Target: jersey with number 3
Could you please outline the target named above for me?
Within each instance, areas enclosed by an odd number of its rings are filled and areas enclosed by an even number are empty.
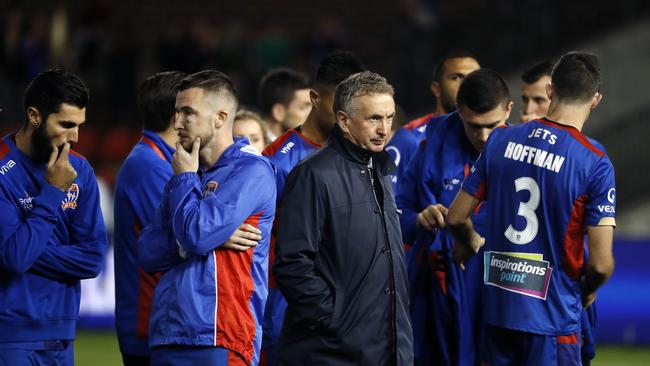
[[[551,335],[561,335],[579,331],[581,310],[580,279],[583,273],[584,251],[583,241],[587,226],[609,225],[615,226],[615,193],[614,170],[608,157],[575,128],[542,119],[494,130],[490,137],[483,152],[463,184],[463,190],[481,200],[490,201],[487,216],[486,246],[484,256],[484,314],[487,324],[532,333]]]

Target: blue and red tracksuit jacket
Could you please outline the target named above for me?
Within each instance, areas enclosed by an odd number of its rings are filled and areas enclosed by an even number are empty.
[[[453,238],[447,230],[441,229],[436,232],[428,232],[416,227],[416,215],[429,205],[439,203],[448,208],[459,190],[463,181],[479,154],[467,139],[459,113],[452,113],[428,120],[426,135],[398,185],[397,204],[402,213],[400,220],[404,242],[413,245],[406,253],[407,265],[411,295],[411,313],[414,330],[415,360],[424,364],[472,365],[476,362],[480,327],[480,312],[479,308],[482,264],[480,260],[469,260],[464,271],[453,263],[451,253]],[[472,217],[476,231],[483,233],[484,209],[480,208]]]
[[[393,159],[397,168],[391,175],[391,179],[393,186],[393,192],[397,192],[397,184],[400,178],[405,172],[411,159],[415,154],[420,143],[424,139],[428,122],[436,117],[435,113],[428,114],[413,120],[397,130],[386,145],[385,149]]]
[[[117,335],[121,352],[124,354],[145,356],[149,354],[148,337],[148,326],[154,289],[161,274],[147,274],[138,264],[138,239],[143,228],[150,223],[156,209],[160,203],[164,187],[173,175],[171,160],[175,150],[162,140],[158,134],[145,130],[139,142],[135,145],[122,166],[118,175],[115,191],[114,220],[115,224],[114,237],[114,250],[116,305],[115,311]]]
[[[276,169],[277,199],[278,205],[281,199],[286,178],[291,170],[300,162],[318,150],[322,146],[307,139],[301,132],[299,126],[286,132],[272,143],[266,147],[262,154],[272,162]],[[263,329],[264,333],[262,346],[263,352],[262,364],[271,365],[277,365],[277,348],[287,303],[282,294],[276,286],[275,279],[270,271],[269,276],[269,293],[264,316]],[[276,215],[271,238],[270,257],[269,267],[273,266],[275,255],[275,232],[278,226],[278,215]]]
[[[16,147],[13,135],[9,135],[0,140],[0,211],[2,218],[0,225],[0,325],[0,348],[7,343],[24,343],[54,340],[73,340],[80,301],[80,284],[78,280],[97,277],[104,263],[104,257],[108,244],[100,208],[98,188],[94,173],[87,160],[71,150],[68,159],[78,175],[66,193],[45,181],[46,164],[35,162]]]
[[[140,237],[139,262],[147,273],[164,272],[155,290],[149,326],[149,347],[181,345],[200,347],[221,347],[235,352],[249,365],[258,363],[262,336],[261,322],[267,295],[269,241],[275,211],[276,189],[273,166],[243,139],[236,139],[233,145],[227,148],[215,164],[199,173],[184,173],[173,176],[164,189],[160,205],[156,211],[150,225],[145,228]],[[220,249],[221,245],[226,242],[234,231],[245,222],[261,229],[262,239],[255,248],[242,252]]]

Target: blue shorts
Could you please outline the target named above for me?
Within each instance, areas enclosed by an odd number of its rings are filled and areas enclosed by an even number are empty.
[[[52,365],[61,366],[74,365],[73,341],[69,340],[61,341],[48,341],[24,342],[0,343],[0,366],[29,365],[40,365],[47,366]]]
[[[523,332],[487,325],[485,329],[485,335],[483,339],[482,356],[483,365],[488,366],[516,365],[521,366],[582,366],[580,348],[580,334],[576,333],[563,336],[550,336]]]
[[[191,366],[207,365],[212,366],[248,366],[243,358],[237,353],[221,347],[199,347],[177,346],[163,346],[151,349],[151,366],[182,366],[186,365]]]

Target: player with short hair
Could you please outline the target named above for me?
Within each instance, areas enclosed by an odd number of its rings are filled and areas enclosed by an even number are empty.
[[[551,76],[553,65],[550,61],[546,60],[538,63],[532,66],[523,73],[521,77],[522,83],[521,87],[522,107],[520,118],[521,122],[524,122],[544,117],[548,112],[550,101],[546,91],[546,86],[551,83]],[[588,366],[590,362],[595,356],[595,341],[594,334],[596,318],[596,303],[584,310],[582,316],[581,346],[582,362],[584,366]],[[606,153],[604,146],[594,139],[587,137],[590,143],[602,151]],[[587,243],[585,241],[585,255],[588,255]]]
[[[546,115],[550,102],[546,92],[546,85],[550,84],[551,80],[552,64],[549,60],[545,60],[534,65],[525,71],[521,77],[522,83],[521,92],[522,106],[520,118],[521,123],[534,119],[541,118]]]
[[[153,217],[151,224],[144,229],[140,237],[139,262],[147,273],[166,271],[155,289],[149,331],[152,365],[176,365],[206,363],[224,365],[244,365],[258,364],[262,337],[261,324],[267,292],[269,238],[275,210],[276,190],[272,165],[243,139],[233,139],[232,128],[238,102],[238,93],[232,81],[220,71],[206,70],[188,76],[179,83],[176,104],[175,128],[180,134],[172,160],[173,176],[165,186],[160,204]],[[259,229],[262,237],[258,245],[238,251],[224,249],[230,235],[245,222]]]
[[[614,169],[607,155],[596,147],[580,132],[590,113],[601,102],[600,73],[597,57],[581,52],[571,52],[561,57],[554,67],[547,91],[551,103],[546,117],[495,131],[490,137],[483,153],[464,182],[448,213],[447,222],[458,244],[454,248],[454,259],[462,265],[485,244],[484,259],[484,319],[487,325],[483,361],[494,366],[511,364],[542,365],[579,365],[581,361],[579,336],[581,311],[593,302],[597,289],[604,284],[613,272],[612,240],[615,223],[615,192]],[[485,240],[474,230],[469,216],[481,200],[488,202]],[[585,267],[583,242],[586,231],[590,257]]]
[[[397,183],[406,170],[411,159],[415,153],[419,144],[425,136],[425,130],[428,122],[435,117],[450,113],[456,109],[456,97],[461,81],[471,72],[481,67],[474,55],[465,51],[453,51],[445,54],[434,67],[433,80],[430,87],[436,101],[435,111],[413,120],[397,130],[385,148],[394,158],[397,168],[392,177],[394,192],[397,192]]]
[[[89,101],[89,92],[85,84],[74,74],[61,70],[50,70],[41,73],[27,86],[24,97],[24,108],[27,119],[22,128],[0,140],[0,209],[3,217],[0,227],[0,325],[0,365],[74,365],[73,345],[80,302],[80,280],[96,277],[101,270],[108,242],[100,207],[97,182],[92,168],[85,158],[70,149],[77,141],[80,126],[86,122],[86,107]]]
[[[269,71],[261,79],[258,90],[258,99],[261,112],[268,123],[270,138],[271,142],[289,129],[297,127],[305,121],[312,107],[310,99],[310,88],[308,76],[304,73],[288,68],[277,68]]]
[[[358,58],[350,52],[336,51],[326,56],[321,62],[315,73],[313,87],[310,91],[310,96],[313,106],[311,111],[304,124],[286,132],[263,151],[263,155],[268,157],[276,168],[276,180],[278,196],[278,206],[283,193],[285,179],[294,166],[312,154],[324,145],[335,122],[332,106],[334,93],[336,85],[352,74],[363,71],[363,66]],[[269,296],[265,312],[263,352],[265,357],[264,361],[269,365],[277,365],[277,357],[276,350],[286,307],[286,301],[276,286],[274,277],[270,272],[269,277]],[[271,239],[270,265],[274,264],[275,229]],[[273,226],[277,229],[278,221],[277,216]]]
[[[402,211],[400,219],[404,242],[415,244],[407,253],[411,299],[411,316],[413,320],[416,364],[429,365],[472,365],[476,364],[480,331],[480,283],[482,264],[478,259],[467,264],[467,271],[463,272],[453,264],[452,252],[453,240],[446,228],[446,213],[462,181],[482,150],[489,135],[493,130],[506,122],[512,109],[508,88],[500,75],[490,69],[479,69],[468,74],[461,84],[458,93],[458,111],[432,119],[427,125],[426,136],[417,151],[398,187],[397,204]],[[480,209],[473,217],[478,225],[484,222],[484,210]]]

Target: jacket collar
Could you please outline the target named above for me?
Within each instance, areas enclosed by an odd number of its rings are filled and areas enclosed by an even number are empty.
[[[162,155],[161,157],[166,161],[171,163],[172,158],[175,152],[174,148],[166,143],[157,133],[147,130],[143,130],[142,137],[147,139],[153,143],[158,149],[157,154],[159,150]],[[145,144],[149,145],[146,141]]]
[[[230,164],[233,160],[245,155],[260,155],[260,153],[251,146],[247,138],[239,137],[234,137],[233,139],[234,141],[222,154],[216,162],[211,166],[206,168],[204,167],[199,168],[204,171],[209,171]]]
[[[382,175],[392,174],[396,167],[392,158],[385,150],[377,153],[371,152],[360,147],[345,138],[342,131],[337,123],[332,130],[328,142],[328,144],[338,151],[349,160],[362,164],[367,165],[371,157],[373,160],[373,164]]]

